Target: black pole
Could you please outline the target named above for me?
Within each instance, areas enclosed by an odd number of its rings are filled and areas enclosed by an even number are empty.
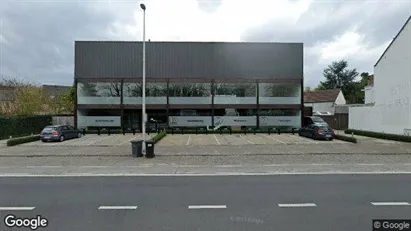
[[[271,132],[271,128],[268,128],[268,133],[270,136]]]
[[[135,135],[136,131],[135,133],[135,128],[132,129],[133,135]]]
[[[110,135],[110,128],[108,128],[108,135]]]
[[[276,129],[278,130],[278,134],[281,134],[280,129]]]
[[[97,134],[100,135],[100,128],[97,129]]]

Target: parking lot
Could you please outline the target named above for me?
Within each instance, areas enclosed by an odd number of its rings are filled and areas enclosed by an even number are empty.
[[[134,134],[113,134],[109,135],[105,134],[99,135],[93,134],[89,134],[79,138],[67,140],[63,142],[43,142],[39,141],[28,143],[22,144],[22,146],[130,146],[130,141],[142,139],[142,135],[140,134],[132,135]],[[151,137],[154,135],[152,134],[146,136]]]
[[[207,135],[203,134],[199,135],[193,134],[177,134],[173,135],[169,134],[164,138],[156,145],[161,146],[192,146],[215,145],[258,145],[271,144],[273,145],[284,144],[288,145],[293,144],[312,144],[335,143],[347,143],[339,140],[325,141],[315,140],[291,134],[250,134],[245,135],[243,134],[209,134]]]

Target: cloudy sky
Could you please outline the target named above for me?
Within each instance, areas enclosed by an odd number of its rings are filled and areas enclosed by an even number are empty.
[[[305,47],[305,85],[316,86],[322,78],[322,70],[334,60],[345,59],[349,62],[350,67],[355,68],[360,72],[373,72],[373,65],[402,26],[411,13],[411,0],[297,0],[149,0],[143,1],[110,0],[0,0],[0,75],[17,77],[25,81],[47,84],[69,85],[73,83],[74,40],[142,40],[142,14],[139,4],[143,2],[147,7],[147,37],[153,41],[229,41],[264,42],[303,42]]]

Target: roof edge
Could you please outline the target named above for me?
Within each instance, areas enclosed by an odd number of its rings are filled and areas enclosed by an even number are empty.
[[[302,42],[251,42],[239,41],[241,42],[235,41],[206,41],[159,41],[161,40],[155,41],[148,41],[148,40],[145,42],[156,43],[199,43],[214,44],[218,43],[219,44],[225,44],[223,43],[232,44],[305,44]],[[141,43],[144,41],[136,40],[128,40],[130,41],[124,40],[75,40],[74,43],[125,43]]]
[[[374,67],[376,67],[383,57],[394,42],[401,33],[406,26],[409,22],[411,19],[411,15],[410,15],[404,24],[396,35],[392,40],[390,43],[379,58],[375,64]]]

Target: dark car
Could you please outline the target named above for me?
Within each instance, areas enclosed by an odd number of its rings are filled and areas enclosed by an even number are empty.
[[[67,139],[78,138],[82,137],[82,131],[73,127],[74,126],[66,125],[57,125],[53,126],[47,126],[42,130],[40,134],[40,138],[43,142],[50,141],[58,141],[62,142]]]
[[[321,117],[315,116],[305,116],[303,119],[303,126],[307,126],[312,124],[323,125],[328,126],[328,125]]]
[[[312,124],[309,125],[304,127],[299,130],[299,135],[302,136],[312,138],[317,140],[318,139],[329,140],[333,140],[333,139],[335,135],[333,129],[326,125]]]

